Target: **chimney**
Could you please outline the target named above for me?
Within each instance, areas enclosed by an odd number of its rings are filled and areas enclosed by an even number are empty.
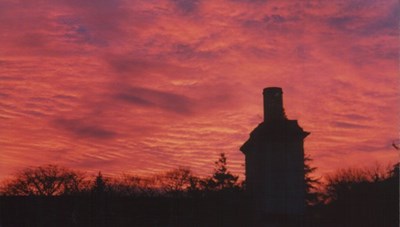
[[[287,119],[286,118],[283,107],[283,99],[282,95],[283,93],[281,88],[277,87],[266,87],[268,88],[264,88],[263,92],[264,102],[264,122],[268,122]]]

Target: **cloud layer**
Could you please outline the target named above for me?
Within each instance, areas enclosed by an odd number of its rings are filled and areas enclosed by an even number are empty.
[[[290,119],[298,119],[304,129],[311,132],[305,143],[306,152],[311,154],[320,175],[344,167],[363,164],[396,162],[398,156],[391,146],[392,141],[398,140],[399,112],[398,47],[399,5],[397,1],[313,1],[297,2],[234,0],[206,1],[202,0],[138,1],[110,0],[94,1],[22,1],[3,0],[0,4],[0,106],[0,179],[25,166],[55,163],[92,172],[100,170],[111,175],[126,172],[147,174],[166,170],[178,166],[190,166],[197,174],[208,175],[219,152],[226,152],[232,172],[243,174],[244,157],[238,149],[251,131],[262,119],[262,88],[270,86],[283,87],[286,113]]]

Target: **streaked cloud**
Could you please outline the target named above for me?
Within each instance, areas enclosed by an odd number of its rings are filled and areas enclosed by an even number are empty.
[[[101,127],[101,126],[86,123],[84,120],[74,119],[65,119],[59,118],[61,119],[57,119],[53,122],[56,127],[58,127],[67,132],[78,138],[88,138],[103,139],[107,139],[115,137],[117,133],[111,131]]]
[[[262,88],[269,86],[282,86],[284,93],[285,110],[290,119],[298,119],[301,126],[312,134],[305,141],[306,152],[311,154],[320,174],[351,165],[397,161],[397,155],[389,145],[398,137],[399,113],[398,49],[399,3],[395,1],[309,1],[305,2],[242,0],[200,1],[173,0],[167,1],[128,1],[122,0],[74,1],[17,1],[5,0],[0,2],[0,51],[0,178],[28,165],[55,163],[94,172],[99,170],[112,174],[131,171],[140,174],[148,174],[169,169],[178,165],[191,166],[196,173],[208,175],[219,152],[226,152],[231,169],[236,173],[243,173],[244,158],[238,149],[251,131],[262,119]]]

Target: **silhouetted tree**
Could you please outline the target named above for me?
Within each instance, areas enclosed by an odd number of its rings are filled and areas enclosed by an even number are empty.
[[[203,193],[205,188],[204,187],[205,184],[203,182],[205,181],[199,177],[192,175],[189,179],[189,188],[188,186],[187,191],[189,195],[189,196],[196,197],[201,196]]]
[[[306,155],[304,159],[304,169],[306,188],[306,203],[309,205],[314,205],[320,202],[322,202],[322,194],[320,191],[321,182],[319,178],[313,177],[312,175],[315,171],[318,168],[314,167],[311,167],[311,163],[312,159],[310,155]]]
[[[112,179],[108,182],[108,186],[111,193],[115,195],[135,197],[135,196],[150,197],[159,196],[161,193],[159,188],[157,188],[158,178],[157,176],[142,177],[134,175],[127,174],[123,174],[122,176]]]
[[[105,193],[107,185],[106,182],[103,177],[101,173],[102,172],[99,172],[95,179],[92,189],[92,191],[96,194],[101,194]]]
[[[330,215],[332,220],[336,221],[338,226],[398,226],[398,193],[399,189],[398,178],[393,178],[393,169],[384,169],[377,165],[375,168],[365,169],[351,168],[338,171],[334,174],[329,175],[326,179],[326,193],[328,205],[328,215]]]
[[[159,179],[162,190],[168,194],[176,195],[181,194],[189,189],[191,185],[193,175],[190,169],[188,168],[183,167],[179,167],[179,168],[169,171],[164,174],[161,175],[157,178]]]
[[[368,183],[379,182],[384,181],[388,176],[388,171],[383,170],[379,165],[374,168],[369,169],[351,168],[338,170],[337,172],[326,177],[327,182],[326,189],[326,194],[329,200],[333,201],[346,198],[350,194],[355,190],[359,189],[360,186],[367,185]]]
[[[393,167],[389,174],[390,174],[390,178],[398,179],[399,178],[399,174],[400,168],[399,169],[400,163],[395,163],[397,164],[393,165]]]
[[[45,166],[41,166],[34,168],[27,168],[17,173],[13,179],[5,183],[2,188],[1,191],[3,195],[33,195],[44,196],[65,195],[78,193],[86,189],[88,184],[83,174],[79,172],[70,170],[56,165],[49,165]]]
[[[208,189],[216,191],[230,189],[238,189],[239,187],[238,180],[238,176],[236,176],[231,173],[227,170],[227,159],[224,153],[220,153],[220,157],[219,157],[218,161],[215,162],[215,165],[214,172],[211,178],[205,180],[207,190]]]

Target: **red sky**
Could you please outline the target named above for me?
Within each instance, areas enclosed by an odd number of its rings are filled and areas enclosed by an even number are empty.
[[[372,165],[377,162],[384,164],[397,162],[398,155],[390,143],[398,140],[400,123],[399,114],[399,2],[394,0],[315,1],[203,0],[136,1],[110,0],[83,1],[79,0],[0,0],[0,180],[24,167],[53,163],[93,173],[100,170],[106,174],[134,173],[145,174],[168,170],[180,166],[190,166],[196,174],[209,175],[220,152],[226,152],[231,172],[243,174],[244,156],[239,150],[253,128],[262,121],[262,88],[272,86],[283,87],[285,111],[289,119],[297,119],[302,128],[312,133],[305,141],[306,153],[311,154],[320,174],[326,174],[340,168]]]

